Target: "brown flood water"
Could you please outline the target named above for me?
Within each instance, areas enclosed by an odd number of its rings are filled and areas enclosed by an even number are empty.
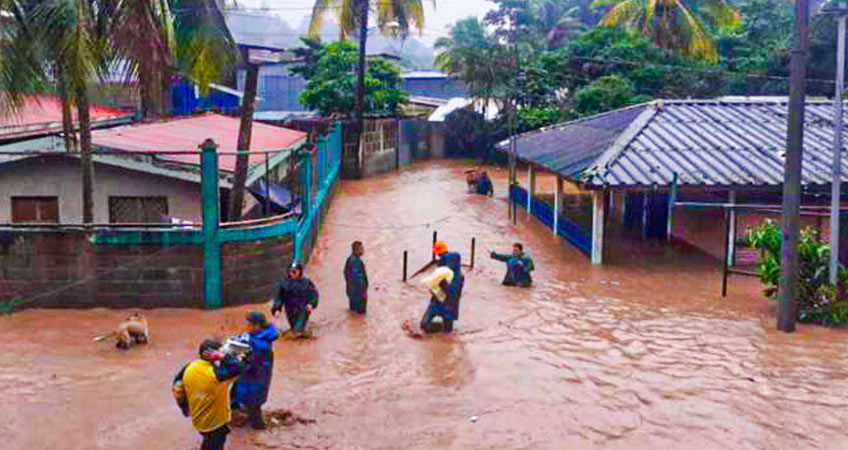
[[[395,175],[342,183],[308,270],[321,291],[322,302],[314,316],[315,339],[304,342],[278,342],[272,391],[266,410],[287,409],[316,422],[258,432],[238,428],[231,436],[228,449],[551,449],[574,448],[645,449],[848,449],[848,333],[803,326],[793,335],[779,334],[754,279],[732,280],[729,298],[718,298],[718,264],[691,251],[654,249],[642,259],[638,246],[627,247],[605,267],[594,267],[570,245],[557,242],[546,228],[522,215],[515,228],[508,222],[503,171],[495,172],[496,197],[467,196],[461,163],[426,163]],[[90,338],[112,328],[128,311],[34,310],[0,318],[0,446],[4,449],[113,449],[186,450],[198,447],[199,439],[170,398],[170,378],[183,362],[194,358],[196,345],[205,335],[235,330],[249,306],[210,312],[176,309],[148,311],[153,343],[124,353]],[[400,330],[402,320],[419,318],[428,298],[416,281],[401,284],[402,250],[410,250],[410,272],[428,260],[433,228],[467,259],[472,235],[477,238],[477,266],[468,272],[456,335],[413,341]],[[340,271],[353,239],[364,240],[371,288],[368,316],[349,316]],[[514,240],[523,241],[536,261],[535,285],[530,291],[499,286],[504,266],[487,258],[487,249],[507,251]]]

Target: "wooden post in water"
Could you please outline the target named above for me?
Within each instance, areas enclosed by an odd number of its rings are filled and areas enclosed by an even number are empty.
[[[437,241],[437,231],[434,231],[433,233],[433,237],[432,242],[433,240],[433,246],[435,246],[435,244]],[[436,261],[436,255],[434,251],[433,252],[432,248],[431,246],[432,261]]]
[[[472,237],[471,244],[471,256],[470,261],[471,259],[470,268],[472,268],[473,270],[475,258],[475,250],[476,238]]]
[[[408,251],[405,250],[403,253],[403,282],[407,282],[407,271],[408,255]]]

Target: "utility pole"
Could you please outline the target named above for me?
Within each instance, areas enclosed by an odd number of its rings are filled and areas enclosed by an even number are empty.
[[[846,21],[848,10],[842,1],[837,7],[823,9],[823,13],[837,16],[838,24],[837,59],[834,101],[834,149],[832,182],[830,225],[831,247],[829,275],[830,283],[836,286],[838,281],[841,193],[841,163],[843,116],[843,107],[842,92],[844,88],[845,53]]]
[[[521,79],[519,63],[518,37],[517,22],[517,9],[514,8],[512,12],[512,25],[513,31],[512,35],[513,47],[513,62],[516,73],[515,84],[512,94],[513,100],[511,119],[512,117],[510,168],[510,197],[513,185],[517,184],[517,129],[518,125],[517,118],[518,98],[520,86],[519,83]],[[517,207],[511,199],[508,203],[511,207],[513,224],[517,222]],[[531,201],[528,198],[528,207]]]
[[[777,329],[786,332],[794,332],[796,316],[795,305],[799,292],[799,257],[798,252],[800,217],[801,174],[803,145],[803,128],[809,43],[809,0],[797,0],[795,4],[795,22],[790,67],[790,87],[787,141],[785,156],[782,213],[782,230],[783,236],[778,294],[778,312]]]

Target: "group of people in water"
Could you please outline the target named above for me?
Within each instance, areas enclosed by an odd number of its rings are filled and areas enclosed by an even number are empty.
[[[201,450],[223,450],[226,441],[233,410],[242,411],[247,417],[247,421],[254,429],[266,429],[261,406],[267,401],[274,363],[273,343],[282,336],[276,325],[261,311],[249,311],[245,318],[245,333],[234,339],[244,344],[245,352],[229,351],[228,345],[216,340],[203,340],[198,349],[199,359],[184,366],[175,377],[172,385],[174,397],[185,416],[191,417],[193,426],[202,436]],[[462,270],[461,255],[449,249],[445,241],[436,241],[433,246],[436,269],[422,281],[429,287],[430,299],[419,325],[423,333],[452,333],[455,320],[459,319],[460,301],[465,280]],[[288,268],[284,277],[280,281],[270,310],[274,317],[284,312],[289,326],[287,333],[296,338],[309,336],[307,325],[311,314],[318,305],[320,295],[313,282],[305,276],[303,266],[295,261]],[[345,262],[343,271],[350,312],[366,315],[368,299],[368,277],[363,259],[364,245],[360,240],[351,244],[351,253]],[[523,244],[515,243],[511,254],[490,253],[491,258],[507,263],[507,271],[502,284],[509,286],[530,287],[532,283],[533,260],[524,253]],[[491,195],[491,181],[485,172],[474,171],[475,193]]]

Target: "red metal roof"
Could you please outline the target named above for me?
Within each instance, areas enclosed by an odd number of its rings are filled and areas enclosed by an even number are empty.
[[[12,114],[0,114],[0,139],[18,138],[58,132],[62,131],[62,110],[60,101],[57,97],[43,96],[32,96],[26,98],[20,108],[16,109]],[[115,110],[99,106],[91,106],[90,111],[92,126],[109,121],[132,118],[132,113]],[[77,113],[76,108],[72,108],[73,121],[77,120]]]
[[[240,124],[240,119],[216,114],[206,114],[185,118],[181,118],[157,122],[136,124],[95,131],[92,135],[93,144],[98,147],[104,147],[117,150],[150,152],[175,151],[196,151],[200,154],[199,145],[209,137],[217,143],[219,152],[235,152]],[[265,151],[286,149],[306,137],[307,133],[255,122],[253,124],[250,147],[252,151]],[[199,165],[199,156],[187,155],[161,155],[160,158],[187,164]],[[219,169],[233,171],[235,167],[235,155],[220,155],[219,160]],[[251,155],[248,162],[252,165],[264,163],[264,155]]]

